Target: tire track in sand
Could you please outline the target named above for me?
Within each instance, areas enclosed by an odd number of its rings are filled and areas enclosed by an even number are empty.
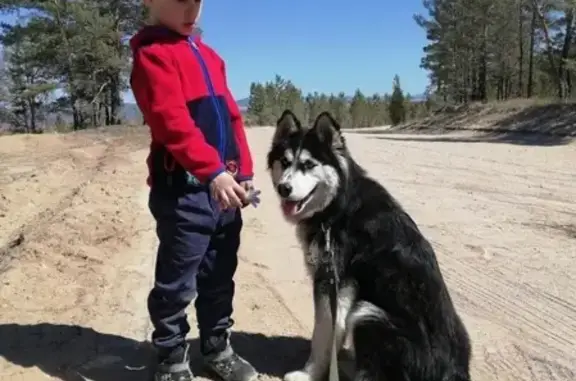
[[[134,149],[126,139],[113,139],[94,167],[91,178],[79,184],[54,206],[25,226],[26,238],[18,247],[10,267],[3,273],[0,283],[0,338],[0,379],[30,381],[51,379],[80,380],[77,370],[85,364],[91,369],[101,369],[97,365],[111,365],[110,359],[129,357],[139,352],[147,327],[145,300],[153,268],[153,256],[147,255],[152,245],[152,229],[150,221],[146,216],[146,202],[143,198],[145,186],[142,168],[145,151],[131,153]],[[110,380],[106,375],[97,375],[95,380]]]
[[[145,341],[151,336],[145,300],[152,283],[156,237],[147,207],[147,188],[144,182],[146,149],[136,150],[123,139],[115,139],[101,159],[98,169],[90,182],[83,182],[47,212],[26,225],[26,239],[15,249],[11,265],[3,274],[0,284],[0,338],[0,379],[33,381],[51,379],[105,381],[126,381],[146,379],[151,351]],[[287,371],[301,365],[309,347],[307,341],[291,335],[302,331],[302,327],[289,311],[270,283],[255,271],[251,264],[241,260],[236,277],[235,330],[232,340],[237,350],[255,364],[264,379],[277,379]],[[195,328],[194,309],[190,307],[190,324]],[[194,348],[196,332],[193,328],[191,336]],[[244,234],[252,234],[248,226]]]
[[[21,160],[5,160],[2,164],[2,172],[9,172],[7,182],[1,183],[2,187],[0,193],[0,221],[3,227],[0,237],[0,274],[7,270],[11,259],[17,255],[17,249],[27,238],[30,233],[46,224],[60,211],[69,207],[74,199],[89,182],[101,171],[107,157],[110,153],[114,142],[109,142],[104,139],[97,139],[88,145],[67,145],[59,151],[60,155],[51,151],[32,159],[32,163],[27,163],[23,165]],[[24,199],[28,199],[27,203],[22,205]],[[30,194],[31,189],[35,194]]]

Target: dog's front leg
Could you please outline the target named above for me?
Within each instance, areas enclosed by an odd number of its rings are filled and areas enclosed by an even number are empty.
[[[311,344],[311,352],[304,369],[287,373],[284,377],[284,381],[318,381],[323,379],[327,372],[330,364],[333,335],[333,323],[327,287],[331,287],[328,285],[314,283],[314,292],[315,319]],[[336,333],[336,347],[338,351],[341,347],[345,336],[345,321],[353,300],[353,288],[344,288],[340,290],[338,301]]]
[[[284,381],[318,381],[322,379],[329,366],[333,335],[332,319],[329,298],[326,292],[321,292],[315,283],[314,288],[314,325],[311,343],[311,350],[309,358],[304,367],[304,369],[287,373],[284,377]]]

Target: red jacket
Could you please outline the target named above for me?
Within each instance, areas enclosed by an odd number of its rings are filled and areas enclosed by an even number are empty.
[[[133,54],[133,64],[130,82],[137,103],[151,132],[151,153],[148,158],[150,176],[154,177],[152,159],[155,150],[164,149],[188,172],[194,176],[202,183],[206,183],[225,170],[236,173],[237,181],[252,179],[253,173],[253,165],[244,129],[241,113],[227,85],[224,61],[197,37],[188,39],[165,28],[156,26],[148,26],[139,31],[130,41]]]

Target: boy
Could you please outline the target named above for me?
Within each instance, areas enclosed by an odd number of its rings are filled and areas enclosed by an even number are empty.
[[[251,180],[253,173],[252,162],[239,109],[227,86],[224,62],[214,51],[193,35],[202,4],[199,0],[145,0],[153,24],[143,28],[130,41],[133,54],[131,85],[136,100],[151,131],[152,141],[148,160],[150,193],[149,206],[156,223],[159,241],[154,286],[149,295],[148,308],[154,330],[151,340],[159,355],[154,377],[156,381],[188,381],[194,379],[189,363],[188,345],[185,340],[190,329],[185,310],[194,298],[200,335],[200,349],[208,369],[226,381],[251,381],[257,374],[252,366],[233,351],[229,343],[234,285],[233,277],[237,266],[237,255],[242,224],[240,208],[248,204],[247,192],[252,189]]]

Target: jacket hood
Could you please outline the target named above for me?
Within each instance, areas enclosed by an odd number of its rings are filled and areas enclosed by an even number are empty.
[[[130,40],[130,46],[133,52],[135,52],[141,47],[157,42],[173,42],[187,39],[187,37],[177,33],[165,27],[153,25],[149,26],[146,26],[137,32]],[[199,41],[201,36],[192,34],[191,38],[195,41]]]

